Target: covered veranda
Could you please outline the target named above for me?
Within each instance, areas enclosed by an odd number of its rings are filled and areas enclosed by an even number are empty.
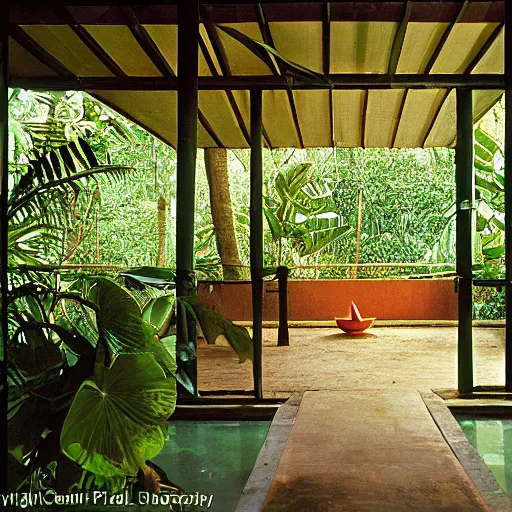
[[[474,285],[505,286],[507,293],[507,320],[512,314],[512,195],[509,190],[512,137],[512,62],[506,51],[512,48],[512,34],[505,33],[505,22],[512,24],[512,12],[503,1],[343,1],[323,2],[274,0],[255,3],[244,1],[187,1],[145,6],[74,2],[74,6],[46,7],[20,3],[3,8],[0,138],[2,189],[2,226],[6,218],[7,164],[7,87],[34,89],[87,91],[141,125],[177,149],[177,294],[186,295],[195,285],[193,261],[195,174],[197,147],[251,148],[251,262],[254,360],[253,373],[255,398],[262,398],[262,292],[263,288],[262,147],[456,147],[458,335],[458,390],[464,394],[473,391],[472,289]],[[474,214],[473,125],[506,92],[505,166],[506,252],[506,280],[474,283],[472,268],[472,226]],[[512,328],[507,321],[505,348],[506,391],[512,391]],[[178,317],[178,345],[186,342],[186,333],[194,333],[194,322],[183,312]],[[7,339],[6,302],[2,301],[3,381],[4,392],[7,384],[6,357]],[[193,382],[197,382],[196,360],[180,363]],[[7,267],[6,229],[2,231],[2,269]],[[8,290],[5,270],[1,275],[2,295]]]

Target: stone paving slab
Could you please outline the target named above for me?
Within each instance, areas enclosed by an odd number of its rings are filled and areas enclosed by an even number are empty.
[[[429,413],[419,393],[415,391],[311,391],[305,393],[296,419],[263,508],[264,512],[287,511],[291,512],[380,511],[455,511],[468,512],[489,510],[479,492],[447,445]]]

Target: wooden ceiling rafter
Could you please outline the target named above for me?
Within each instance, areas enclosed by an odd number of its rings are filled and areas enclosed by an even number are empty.
[[[200,12],[202,21],[212,48],[222,73],[225,76],[230,76],[231,72],[225,52],[221,41],[213,25],[210,21],[208,13],[205,9],[201,9]],[[249,133],[246,125],[233,93],[231,90],[225,90],[228,101],[244,138],[249,146],[251,142]],[[219,74],[205,42],[202,36],[200,36],[200,42],[201,50],[204,56],[212,76],[219,76]]]
[[[40,62],[50,69],[60,77],[77,79],[76,75],[72,72],[38,43],[26,32],[20,27],[9,23],[9,34],[15,42],[25,49],[29,53]]]
[[[262,4],[257,2],[255,5],[256,14],[260,31],[265,44],[275,49],[275,45],[272,36],[270,28],[266,19]],[[286,90],[291,113],[299,143],[301,148],[305,148],[301,130],[293,92],[289,86]],[[271,69],[273,74],[276,76],[286,76],[286,70],[278,62],[275,66],[275,62]]]
[[[115,76],[128,76],[125,72],[83,26],[78,23],[71,12],[68,7],[58,8],[58,15],[62,17],[70,28],[88,49],[95,55],[102,65],[106,68]]]

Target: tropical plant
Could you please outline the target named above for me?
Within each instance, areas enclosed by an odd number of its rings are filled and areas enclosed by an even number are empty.
[[[49,259],[56,261],[67,261],[76,250],[91,222],[91,213],[98,196],[98,185],[103,180],[115,181],[123,177],[132,168],[117,166],[100,166],[87,142],[81,138],[77,140],[35,155],[24,167],[23,172],[12,173],[14,183],[9,193],[8,204],[8,213],[9,231],[8,235],[10,264],[35,264],[45,262]]]
[[[282,264],[283,252],[283,240],[290,244],[289,249],[293,249],[300,257],[317,253],[336,240],[350,233],[353,228],[345,223],[340,213],[336,212],[332,197],[332,193],[327,183],[318,183],[313,177],[310,171],[312,163],[304,163],[293,166],[287,171],[278,174],[273,187],[268,182],[267,187],[267,193],[264,197],[264,213],[268,223],[273,240],[278,245],[277,256],[277,265]]]
[[[113,280],[106,278],[79,279],[50,286],[32,277],[31,281],[14,288],[9,298],[10,327],[12,334],[9,344],[9,414],[10,486],[12,490],[29,487],[33,490],[52,484],[53,488],[66,491],[73,485],[120,490],[128,482],[132,482],[151,471],[146,462],[162,449],[165,438],[165,421],[173,412],[176,400],[175,357],[156,336],[157,328],[145,320],[141,308],[131,293]]]
[[[474,158],[476,193],[476,231],[474,245],[474,251],[475,269],[481,277],[492,278],[487,275],[490,271],[490,263],[499,264],[504,253],[504,154],[498,140],[484,131],[481,127],[476,127],[474,134]],[[441,233],[439,240],[427,254],[426,259],[435,262],[453,262],[455,258],[455,223],[456,207],[453,203],[444,214],[446,223]]]

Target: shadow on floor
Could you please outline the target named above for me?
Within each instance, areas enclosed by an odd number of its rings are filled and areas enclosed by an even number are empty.
[[[336,334],[332,334],[322,337],[325,339],[329,340],[333,340],[340,339],[338,340],[351,339],[356,340],[377,338],[377,336],[373,334],[369,333],[352,334],[342,333],[334,333]]]

